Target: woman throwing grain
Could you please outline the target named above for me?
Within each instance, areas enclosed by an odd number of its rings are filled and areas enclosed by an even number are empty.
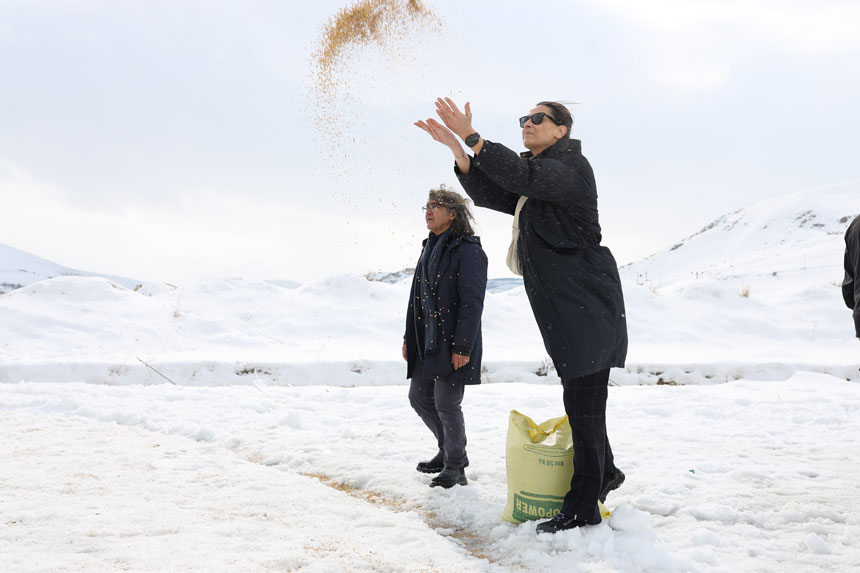
[[[437,439],[438,452],[431,460],[419,463],[416,469],[423,473],[438,473],[429,486],[449,488],[455,485],[467,485],[465,469],[468,465],[464,419],[461,407],[465,385],[480,384],[482,349],[481,320],[487,277],[487,258],[470,224],[472,215],[465,198],[443,187],[431,191],[424,209],[426,226],[430,233],[424,241],[421,255],[417,264],[407,310],[406,325],[402,353],[408,363],[407,378],[411,378],[409,397],[411,405]]]
[[[500,144],[483,139],[472,127],[472,115],[469,102],[462,112],[450,98],[436,100],[436,110],[444,125],[431,118],[414,124],[451,150],[455,159],[455,173],[475,205],[514,215],[513,240],[507,257],[511,270],[523,276],[525,288],[546,348],[562,381],[564,406],[572,428],[574,443],[574,474],[560,513],[554,518],[538,525],[537,531],[550,533],[601,522],[597,501],[624,482],[624,475],[616,466],[606,432],[605,417],[609,368],[624,366],[627,348],[627,332],[623,296],[616,263],[609,249],[600,245],[601,231],[598,219],[596,186],[591,166],[582,154],[580,140],[571,139],[572,115],[563,104],[542,101],[519,120],[526,152],[518,154]],[[460,140],[473,150],[474,156],[464,153]]]

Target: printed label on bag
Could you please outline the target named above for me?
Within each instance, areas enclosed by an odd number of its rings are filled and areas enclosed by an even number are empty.
[[[564,497],[538,494],[522,491],[514,493],[513,514],[514,519],[521,521],[540,519],[548,519],[554,517],[561,509]]]
[[[560,449],[556,447],[526,444],[522,446],[525,451],[538,454],[544,456],[559,458],[569,457],[573,456],[572,450]]]

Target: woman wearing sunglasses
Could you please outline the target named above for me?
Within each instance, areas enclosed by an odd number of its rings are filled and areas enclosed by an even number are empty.
[[[514,215],[513,238],[507,260],[512,271],[523,276],[525,288],[546,348],[563,383],[563,404],[573,431],[575,471],[560,514],[536,527],[538,532],[554,532],[601,522],[597,501],[624,482],[624,475],[616,466],[606,432],[605,417],[609,368],[624,366],[627,348],[627,332],[623,296],[616,263],[609,249],[600,245],[601,231],[598,219],[596,186],[591,166],[581,152],[581,141],[569,138],[573,119],[567,107],[556,102],[541,102],[519,120],[525,152],[518,154],[503,145],[483,139],[472,127],[472,115],[469,102],[462,112],[450,98],[436,100],[436,110],[443,124],[431,118],[415,124],[453,152],[457,177],[476,205]],[[464,151],[460,139],[474,152],[471,157]]]
[[[430,231],[417,264],[409,300],[402,354],[408,364],[406,377],[411,379],[409,397],[411,405],[437,439],[438,451],[432,459],[419,463],[416,469],[423,473],[438,473],[429,486],[449,488],[455,485],[467,485],[465,467],[469,465],[466,449],[466,436],[461,406],[465,385],[480,384],[482,351],[481,318],[487,279],[487,258],[471,225],[472,215],[465,198],[443,187],[430,192],[428,201],[424,208],[426,226]]]

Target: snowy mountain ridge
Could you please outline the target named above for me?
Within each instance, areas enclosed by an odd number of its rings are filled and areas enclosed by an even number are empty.
[[[168,375],[191,385],[238,383],[261,375],[277,384],[399,384],[405,380],[400,356],[410,271],[364,275],[337,275],[299,285],[233,278],[199,282],[178,287],[148,284],[134,292],[109,279],[63,274],[63,268],[6,247],[0,255],[17,255],[18,261],[0,260],[0,268],[25,269],[21,262],[38,262],[18,276],[58,275],[0,295],[0,382],[24,380],[109,380],[113,383],[164,383],[144,370],[140,360],[168,369]],[[727,381],[742,376],[782,380],[801,370],[827,372],[843,378],[856,378],[858,350],[850,315],[841,298],[843,234],[860,193],[860,185],[853,183],[784,196],[730,213],[679,244],[621,269],[630,341],[627,368],[613,374],[614,384]],[[499,278],[488,284],[483,317],[486,381],[548,381],[554,378],[520,278]]]
[[[670,247],[621,268],[622,275],[636,279],[640,282],[657,280],[659,274],[661,284],[693,277],[709,277],[723,280],[748,276],[753,277],[785,271],[808,270],[811,266],[832,267],[826,259],[841,239],[850,221],[860,213],[860,180],[856,180],[798,192],[755,203],[720,216],[699,231],[682,239]],[[141,284],[138,280],[69,268],[7,245],[0,243],[0,294],[38,281],[61,276],[92,276],[105,278],[128,288]],[[409,280],[415,269],[406,268],[392,272],[370,272],[365,275],[366,280],[394,284]],[[490,290],[505,290],[521,284],[521,279],[513,278],[491,279]],[[271,280],[266,282],[288,288],[297,288],[301,282]]]
[[[816,269],[823,272],[834,267],[833,256],[841,259],[842,238],[848,225],[860,211],[860,180],[858,180],[794,193],[755,203],[721,216],[696,233],[685,238],[668,248],[622,268],[622,273],[636,278],[638,282],[658,280],[662,283],[701,277],[723,280],[734,278],[752,279],[768,275],[776,277],[781,273]],[[842,278],[831,274],[832,281]]]
[[[7,245],[0,243],[0,295],[36,282],[53,278],[67,276],[78,276],[101,277],[131,289],[142,283],[134,279],[73,269],[53,262]]]

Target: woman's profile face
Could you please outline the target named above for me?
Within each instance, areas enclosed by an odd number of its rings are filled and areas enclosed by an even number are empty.
[[[541,123],[536,125],[531,119],[527,120],[525,124],[522,128],[522,138],[524,147],[536,154],[539,153],[552,145],[562,138],[566,132],[566,127],[557,125],[548,117],[544,117]],[[547,106],[540,105],[530,110],[527,115],[532,116],[537,113],[543,113],[549,116],[554,117],[552,109]]]
[[[446,231],[451,225],[456,215],[456,212],[444,206],[438,201],[430,199],[425,207],[425,222],[429,230],[438,235]]]

